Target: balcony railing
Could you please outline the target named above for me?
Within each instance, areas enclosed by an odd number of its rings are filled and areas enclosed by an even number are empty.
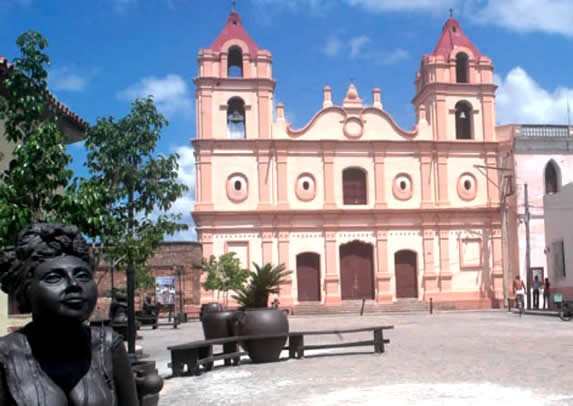
[[[565,125],[522,125],[518,127],[518,136],[525,137],[568,137],[572,136],[569,126]]]

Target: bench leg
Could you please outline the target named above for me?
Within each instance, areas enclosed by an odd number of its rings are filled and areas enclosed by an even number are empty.
[[[291,335],[289,338],[289,358],[295,358],[299,359],[304,357],[304,339],[303,335]]]
[[[384,353],[384,345],[383,330],[381,329],[375,329],[374,332],[374,337],[375,345],[374,343],[375,349],[375,353]]]
[[[198,349],[198,358],[201,359],[206,358],[212,355],[213,354],[213,350],[212,346],[207,346],[209,347],[202,347]],[[214,366],[214,362],[208,362],[210,363],[205,363],[204,366],[205,370],[208,371],[212,370],[213,366]]]
[[[184,372],[185,362],[184,357],[178,352],[172,352],[171,355],[171,363],[172,375],[176,377],[181,376],[182,376]]]
[[[236,343],[225,343],[227,344],[223,344],[223,352],[226,354],[236,352],[238,351],[238,344]],[[234,357],[236,358],[229,359],[225,359],[224,361],[224,365],[227,366],[231,365],[232,362],[234,366],[235,365],[239,365],[240,361],[240,357]]]

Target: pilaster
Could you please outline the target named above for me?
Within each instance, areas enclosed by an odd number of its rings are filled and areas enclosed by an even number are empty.
[[[375,151],[374,154],[375,178],[374,177],[375,191],[375,209],[382,209],[387,207],[387,204],[385,194],[385,172],[384,168],[385,162],[385,156],[384,151]]]
[[[325,232],[325,254],[326,252],[325,261],[326,265],[325,280],[325,304],[338,304],[341,302],[340,291],[340,276],[338,272],[337,259],[336,233],[332,232]]]
[[[333,209],[337,207],[335,199],[334,186],[335,188],[334,173],[334,152],[330,151],[324,151],[323,156],[324,180],[324,189],[325,193],[324,200],[323,209]]]
[[[378,230],[376,233],[376,245],[377,267],[375,274],[376,292],[376,301],[379,303],[392,303],[393,299],[393,293],[391,283],[392,277],[389,271],[388,260],[387,233],[385,230]]]

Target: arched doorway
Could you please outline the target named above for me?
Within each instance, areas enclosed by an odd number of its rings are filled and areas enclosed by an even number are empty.
[[[395,253],[394,257],[395,269],[396,291],[396,298],[418,298],[417,279],[417,256],[416,252],[409,250],[402,250]]]
[[[341,300],[374,299],[373,266],[373,250],[372,245],[358,241],[354,241],[340,246],[340,264],[341,286]]]
[[[302,253],[297,255],[296,260],[298,302],[316,301],[320,302],[320,256],[315,253]]]

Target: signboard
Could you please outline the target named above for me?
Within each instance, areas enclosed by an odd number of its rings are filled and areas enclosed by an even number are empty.
[[[169,305],[175,303],[176,290],[175,289],[175,276],[159,276],[155,278],[156,280],[156,294],[157,302],[164,305]]]

